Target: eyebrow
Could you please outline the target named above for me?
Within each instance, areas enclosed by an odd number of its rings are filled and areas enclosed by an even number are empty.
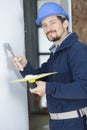
[[[53,19],[48,22],[51,22],[56,21],[58,19]],[[48,23],[44,23],[42,25],[46,24]]]
[[[53,19],[48,22],[56,21],[56,19]]]

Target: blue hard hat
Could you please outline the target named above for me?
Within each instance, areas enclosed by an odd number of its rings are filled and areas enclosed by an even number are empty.
[[[41,6],[38,12],[38,18],[36,20],[36,24],[39,26],[41,26],[41,21],[47,17],[54,15],[58,15],[66,17],[69,22],[69,17],[67,13],[65,11],[59,4],[52,2],[47,2]]]

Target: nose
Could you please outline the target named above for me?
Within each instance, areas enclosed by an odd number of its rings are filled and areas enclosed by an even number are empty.
[[[51,29],[51,25],[49,24],[50,25],[46,25],[45,29],[44,27],[45,32],[49,32]]]

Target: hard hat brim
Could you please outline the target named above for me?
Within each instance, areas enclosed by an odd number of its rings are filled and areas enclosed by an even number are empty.
[[[48,15],[40,18],[38,19],[37,17],[36,22],[36,24],[39,26],[41,26],[41,21],[50,16],[56,15],[57,16],[67,17],[66,18],[69,22],[69,18],[68,15],[64,16],[66,15],[56,14],[53,13],[52,15],[52,13]]]

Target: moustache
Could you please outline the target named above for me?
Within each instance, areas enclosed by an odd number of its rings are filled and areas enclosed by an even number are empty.
[[[49,31],[45,34],[48,35],[49,33],[56,32],[55,30],[53,31]]]

